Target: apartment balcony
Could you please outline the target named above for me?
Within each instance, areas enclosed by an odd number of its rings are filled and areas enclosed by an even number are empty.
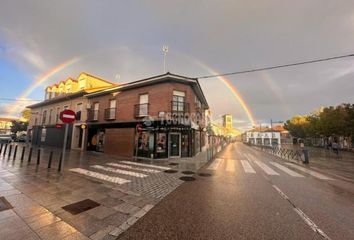
[[[116,118],[116,108],[107,108],[106,110],[105,108],[104,116],[105,120],[115,120]]]
[[[99,114],[99,110],[88,110],[88,113],[87,120],[91,122],[98,121]]]
[[[138,104],[134,105],[134,114],[135,118],[140,118],[145,117],[149,115],[149,104],[147,103],[145,104]]]

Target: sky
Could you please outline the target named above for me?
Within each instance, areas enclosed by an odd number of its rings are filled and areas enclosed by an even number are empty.
[[[0,0],[0,116],[6,116],[15,104],[7,98],[35,99],[40,100],[44,98],[44,88],[48,85],[72,77],[76,77],[83,71],[117,83],[128,82],[164,73],[162,45],[166,44],[170,47],[166,59],[168,71],[177,74],[196,77],[219,73],[237,71],[354,53],[354,1],[311,0],[285,1],[266,0],[262,1],[210,0],[146,1],[84,0],[68,1]],[[354,103],[354,57],[308,65],[230,76],[226,77],[240,94],[254,116],[257,124],[269,124],[270,120],[277,121],[284,121],[297,114],[307,114],[322,106],[336,105],[346,102]],[[214,120],[218,121],[221,115],[228,113],[233,115],[235,128],[248,129],[252,124],[240,102],[219,78],[199,79],[210,106]],[[17,109],[21,109],[32,101],[16,101]],[[27,97],[24,93],[32,86],[33,90]],[[44,76],[43,84],[33,84]],[[60,65],[54,74],[47,74]]]

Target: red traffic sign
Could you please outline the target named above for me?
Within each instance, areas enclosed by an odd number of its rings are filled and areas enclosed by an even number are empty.
[[[60,129],[62,128],[62,124],[57,124],[56,123],[55,128]]]
[[[142,132],[143,128],[142,124],[137,124],[136,127],[136,131],[140,134]]]
[[[62,111],[60,115],[60,118],[62,122],[67,123],[71,123],[75,121],[76,117],[76,115],[74,111],[67,109],[63,111]]]

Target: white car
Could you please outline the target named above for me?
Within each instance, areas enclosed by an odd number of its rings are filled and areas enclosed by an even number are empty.
[[[12,138],[11,135],[0,134],[0,143],[7,143],[12,142]]]

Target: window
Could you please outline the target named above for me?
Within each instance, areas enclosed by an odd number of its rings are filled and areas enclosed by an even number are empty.
[[[179,91],[173,91],[173,95],[172,110],[173,111],[183,112],[185,110],[184,106],[185,100],[185,92]]]
[[[81,90],[85,88],[86,84],[86,80],[84,79],[80,79],[79,82],[79,89]]]
[[[99,108],[99,104],[97,101],[95,104],[94,102],[93,109],[93,120],[98,120],[98,114]]]
[[[47,90],[45,93],[45,100],[48,100],[50,97],[50,92]]]
[[[81,120],[82,107],[82,103],[77,103],[76,108],[76,120]]]
[[[46,114],[47,116],[47,110],[44,110],[42,114],[42,125],[45,125],[46,121],[46,116],[47,118]]]
[[[66,92],[69,93],[70,93],[72,89],[72,85],[71,84],[67,84],[66,87]]]
[[[57,107],[56,112],[56,122],[60,121],[59,120],[60,112],[60,107]]]
[[[67,105],[63,107],[64,110],[68,109],[68,106]]]
[[[51,124],[52,118],[53,109],[50,109],[49,112],[48,124]]]
[[[59,88],[59,93],[62,94],[64,93],[64,85],[61,85]]]
[[[139,97],[139,116],[146,116],[148,115],[148,111],[149,95],[147,94],[141,94]]]
[[[108,115],[109,119],[115,119],[116,111],[116,101],[117,100],[113,99],[109,101],[109,111]]]

